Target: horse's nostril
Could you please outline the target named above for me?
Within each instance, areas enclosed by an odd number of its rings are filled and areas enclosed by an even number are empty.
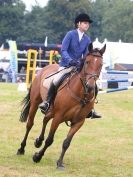
[[[93,85],[87,84],[87,92],[92,92],[90,91],[94,90],[95,86]]]

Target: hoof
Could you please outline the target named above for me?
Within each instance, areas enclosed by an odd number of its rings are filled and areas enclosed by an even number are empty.
[[[40,162],[41,158],[42,158],[39,153],[35,153],[33,156],[33,161],[37,163],[38,162]]]
[[[18,149],[17,154],[18,155],[24,155],[25,151],[21,149]]]
[[[57,169],[63,171],[65,170],[65,167],[63,166],[57,166]]]
[[[65,168],[64,164],[57,161],[57,169],[62,170],[66,169]]]
[[[39,138],[37,138],[34,143],[35,147],[37,148],[41,147],[43,140],[39,140]]]

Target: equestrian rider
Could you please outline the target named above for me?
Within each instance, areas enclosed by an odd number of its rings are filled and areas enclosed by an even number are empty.
[[[62,58],[60,64],[59,62],[60,67],[59,70],[61,70],[56,76],[50,86],[47,97],[46,101],[42,102],[39,106],[42,112],[45,113],[47,112],[52,102],[53,101],[54,101],[57,91],[57,90],[61,83],[67,75],[67,74],[76,69],[79,69],[81,66],[83,60],[86,56],[89,51],[88,52],[88,47],[91,42],[91,40],[89,36],[84,33],[89,29],[91,23],[93,22],[87,14],[83,13],[81,14],[79,14],[75,19],[75,25],[76,29],[69,31],[64,38],[62,42],[61,53]],[[99,116],[94,110],[90,112],[87,117],[96,118],[101,118],[100,114]]]

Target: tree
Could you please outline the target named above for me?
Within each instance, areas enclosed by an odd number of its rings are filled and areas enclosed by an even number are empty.
[[[47,30],[47,34],[49,38],[49,42],[54,43],[61,43],[62,40],[67,31],[73,28],[74,28],[74,20],[76,15],[82,12],[91,14],[91,5],[90,1],[86,0],[49,0],[48,4],[46,8],[46,20],[47,18],[46,24]]]
[[[102,42],[104,35],[102,35],[102,29],[105,27],[101,24],[103,23],[104,15],[105,11],[108,11],[108,1],[106,0],[95,0],[97,1],[93,1],[92,4],[92,20],[93,18],[92,28],[90,29],[91,33],[91,36],[93,40],[98,37]]]
[[[133,2],[129,0],[110,0],[108,3],[108,7],[106,11],[103,13],[102,26],[102,33],[101,37],[104,38],[106,37],[108,40],[113,41],[117,41],[120,39],[125,42],[132,42],[133,40],[133,12],[132,14],[133,8]]]
[[[25,23],[24,27],[23,34],[19,40],[21,41],[38,42],[44,42],[44,40],[46,36],[46,22],[45,24],[46,19],[45,8],[42,8],[37,5],[37,6],[32,7],[32,11],[31,12],[27,12],[25,15],[25,20],[24,24]]]
[[[0,0],[0,6],[11,5],[14,3],[16,3],[16,0]]]
[[[49,0],[49,1],[46,7],[42,8],[37,4],[32,9],[30,12],[26,12],[24,3],[20,0],[0,0],[0,42],[4,41],[7,39],[11,39],[16,40],[20,42],[26,41],[33,42],[44,42],[45,37],[48,36],[48,42],[51,43],[61,43],[61,42],[67,31],[71,30],[74,26],[74,20],[76,16],[80,13],[88,13],[93,20],[93,22],[88,33],[91,37],[92,41],[97,37],[102,41],[106,38],[111,41],[117,41],[120,39],[125,42],[133,42],[133,15],[132,11],[133,7],[133,1],[129,0],[68,0]]]
[[[21,0],[4,0],[0,1],[0,33],[0,41],[5,41],[6,39],[10,39],[17,40],[21,34],[21,33],[23,26],[23,22],[24,16],[25,6],[22,2]]]

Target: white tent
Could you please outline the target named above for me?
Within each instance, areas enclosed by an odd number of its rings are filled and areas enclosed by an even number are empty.
[[[97,40],[99,39],[97,37],[96,39],[93,43],[95,48],[96,47],[101,48],[106,42],[106,50],[103,57],[104,63],[107,67],[108,65],[110,69],[113,69],[114,68],[114,64],[118,63],[129,64],[133,64],[133,43],[124,43],[120,41],[118,42],[110,42],[106,40],[108,39],[105,39],[103,43],[101,43]]]

